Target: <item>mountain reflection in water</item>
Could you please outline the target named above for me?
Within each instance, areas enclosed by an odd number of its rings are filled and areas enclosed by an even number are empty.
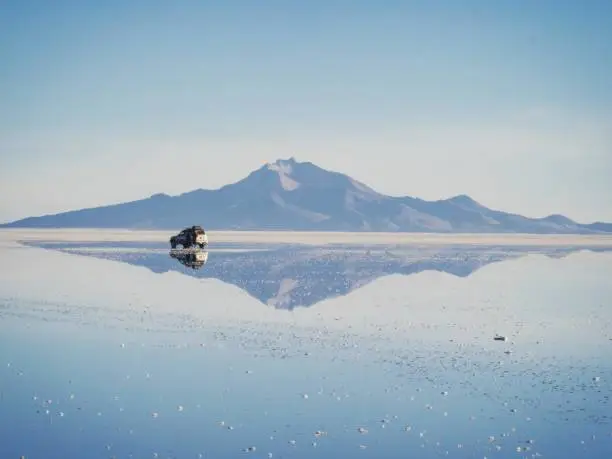
[[[172,271],[203,279],[216,279],[239,287],[261,302],[274,308],[291,310],[297,307],[308,307],[327,299],[345,295],[384,276],[397,274],[410,275],[426,271],[444,272],[459,277],[466,277],[489,264],[515,259],[531,254],[537,254],[560,258],[581,250],[612,251],[612,248],[574,247],[489,247],[485,246],[461,247],[444,246],[428,247],[397,246],[391,247],[344,247],[326,246],[322,247],[302,246],[276,247],[265,250],[216,250],[211,254],[205,250],[171,250],[130,247],[122,244],[100,243],[87,245],[74,243],[38,243],[29,244],[79,255],[101,258],[143,267],[160,274]]]

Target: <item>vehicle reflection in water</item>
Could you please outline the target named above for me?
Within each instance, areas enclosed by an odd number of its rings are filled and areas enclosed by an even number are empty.
[[[201,268],[207,263],[208,259],[208,251],[198,249],[194,250],[184,249],[172,249],[169,253],[170,257],[175,259],[185,266],[194,270],[197,270]]]

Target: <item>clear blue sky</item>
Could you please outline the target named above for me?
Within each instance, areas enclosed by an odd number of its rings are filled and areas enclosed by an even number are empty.
[[[407,1],[233,1],[118,1],[48,1],[5,0],[0,18],[0,221],[141,198],[157,192],[174,194],[197,188],[214,188],[238,180],[265,162],[292,156],[347,173],[384,193],[438,199],[464,193],[491,207],[537,217],[559,212],[581,221],[612,220],[612,1]]]

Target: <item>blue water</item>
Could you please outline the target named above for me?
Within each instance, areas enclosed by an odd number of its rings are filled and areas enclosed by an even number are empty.
[[[0,247],[0,458],[231,458],[235,457],[314,458],[407,458],[612,457],[612,254],[552,250],[450,247],[427,251],[417,248],[272,248],[263,252],[210,251],[206,263],[194,269],[156,248],[132,246],[139,251],[127,251],[127,243],[120,246],[71,244],[43,248],[18,246]],[[497,332],[508,336],[504,343],[492,340]]]

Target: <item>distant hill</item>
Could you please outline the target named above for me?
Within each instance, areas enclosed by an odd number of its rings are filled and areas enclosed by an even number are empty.
[[[156,194],[148,198],[130,202],[23,219],[0,226],[4,227],[43,228],[98,228],[177,229],[199,223],[208,229],[355,231],[473,233],[508,233],[577,234],[612,233],[612,223],[581,224],[561,215],[553,215],[542,218],[530,218],[487,208],[465,195],[437,201],[427,201],[412,197],[395,197],[384,195],[347,175],[323,169],[309,162],[299,162],[292,158],[265,165],[252,172],[242,180],[215,190],[198,189],[175,196]]]

